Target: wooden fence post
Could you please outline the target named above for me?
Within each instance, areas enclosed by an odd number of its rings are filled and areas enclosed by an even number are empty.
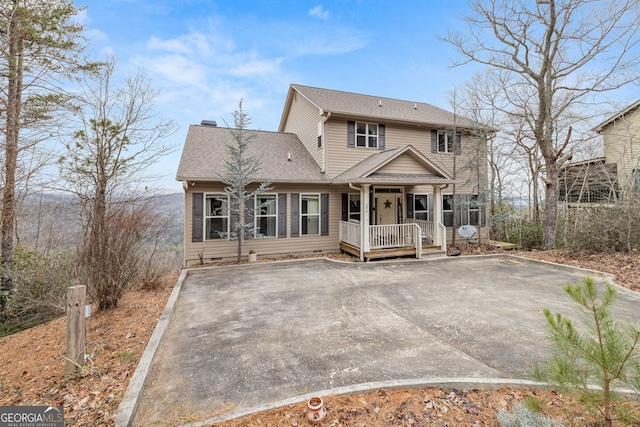
[[[66,366],[66,372],[68,375],[73,373],[81,366],[85,364],[86,336],[86,323],[85,316],[86,294],[86,286],[82,285],[67,288],[67,342],[66,355],[67,359]]]

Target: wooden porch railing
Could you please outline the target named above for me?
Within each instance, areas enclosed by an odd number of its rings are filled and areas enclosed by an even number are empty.
[[[344,221],[340,221],[339,236],[341,241],[353,246],[360,248],[361,246],[361,231],[360,233],[361,225],[358,223],[348,222]]]
[[[369,239],[371,249],[393,248],[402,247],[412,247],[421,248],[422,241],[420,227],[414,223],[412,224],[401,224],[379,225],[373,225],[369,226]]]
[[[425,243],[432,244],[437,244],[434,241],[434,225],[433,221],[414,219],[409,218],[404,220],[404,224],[410,224],[412,223],[417,224],[420,226],[422,233],[422,238]]]

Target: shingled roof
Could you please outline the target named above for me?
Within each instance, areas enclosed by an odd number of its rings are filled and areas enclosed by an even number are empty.
[[[255,137],[247,150],[247,155],[261,159],[260,170],[256,176],[251,178],[257,181],[290,182],[325,183],[330,182],[320,170],[318,165],[295,134],[250,130]],[[224,161],[228,156],[227,145],[236,145],[229,128],[212,126],[190,125],[179,165],[176,179],[180,181],[220,181],[220,175],[225,175],[225,165]]]
[[[283,129],[290,105],[296,92],[305,97],[320,110],[320,114],[328,113],[339,116],[368,118],[383,121],[407,122],[417,124],[422,124],[437,127],[451,127],[455,123],[457,127],[472,129],[482,127],[479,123],[459,115],[455,115],[451,112],[423,102],[406,101],[389,98],[380,97],[292,84],[290,88],[280,125],[280,130]]]

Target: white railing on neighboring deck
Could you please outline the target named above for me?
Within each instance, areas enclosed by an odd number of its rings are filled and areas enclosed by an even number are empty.
[[[400,247],[412,247],[421,248],[421,244],[422,240],[420,227],[414,223],[409,224],[373,225],[369,226],[369,239],[371,249],[393,248]]]
[[[434,242],[434,225],[433,221],[414,219],[409,218],[404,220],[405,224],[409,224],[414,223],[419,225],[421,229],[423,242],[429,244],[438,244]]]
[[[358,223],[348,222],[344,221],[340,221],[339,235],[340,241],[344,242],[353,246],[360,248],[361,246],[361,225]]]

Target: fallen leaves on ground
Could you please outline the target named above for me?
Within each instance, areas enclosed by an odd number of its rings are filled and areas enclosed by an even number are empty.
[[[172,289],[168,286],[153,292],[137,290],[127,291],[116,309],[95,314],[86,321],[89,359],[82,372],[70,377],[65,376],[66,321],[64,317],[0,339],[0,405],[61,405],[65,407],[66,425],[83,426],[114,426],[118,407],[137,364],[161,314]],[[516,402],[532,400],[541,402],[543,413],[563,418],[565,425],[589,425],[568,396],[549,391],[500,389],[495,391],[441,389],[403,390],[382,390],[364,394],[326,397],[327,419],[316,425],[333,427],[344,426],[497,426],[496,414],[497,408],[511,408]],[[616,283],[640,292],[640,256],[637,252],[609,254],[570,253],[558,250],[533,252],[505,252],[614,274]],[[220,426],[310,426],[303,403],[216,424]],[[468,248],[460,247],[462,254],[502,253],[495,249],[472,246]],[[345,255],[331,255],[335,259],[352,261],[353,257]]]

